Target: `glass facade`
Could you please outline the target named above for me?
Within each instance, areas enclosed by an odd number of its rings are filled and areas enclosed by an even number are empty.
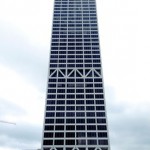
[[[42,150],[109,150],[109,146],[107,126],[104,97],[103,80],[101,70],[101,63],[99,43],[96,8],[96,4],[95,0],[55,0],[54,5],[54,10],[52,34],[51,51],[50,57],[49,72],[47,94],[44,125],[43,133]]]

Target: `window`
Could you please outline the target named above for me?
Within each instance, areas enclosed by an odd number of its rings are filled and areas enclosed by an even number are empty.
[[[67,82],[75,82],[75,79],[67,79]]]
[[[74,94],[70,95],[72,94],[66,96],[68,97],[66,98],[73,99],[75,98],[75,95]]]
[[[65,117],[64,112],[56,112],[56,117],[64,117],[64,115]]]
[[[99,132],[98,135],[98,137],[107,137],[107,132]]]
[[[57,100],[57,104],[60,105],[65,104],[65,100]]]
[[[95,119],[87,119],[87,123],[95,123]]]
[[[43,143],[43,145],[53,145],[53,140],[44,140]]]
[[[78,99],[82,98],[83,100],[84,96],[83,94],[79,94],[81,95],[76,95],[77,100]]]
[[[63,145],[64,144],[64,140],[55,140],[55,145]]]
[[[94,100],[86,100],[86,104],[94,104]]]
[[[76,89],[76,93],[84,93],[84,89]]]
[[[54,130],[54,126],[48,125],[46,125],[45,128],[45,130]]]
[[[95,93],[103,93],[103,89],[95,89]]]
[[[97,144],[97,140],[88,140],[88,145],[96,145]]]
[[[85,137],[85,132],[77,132],[76,135],[76,137],[82,138],[80,137]]]
[[[103,106],[96,106],[96,110],[105,110],[105,107]]]
[[[64,99],[65,97],[65,95],[57,95],[57,98],[60,99]]]
[[[75,145],[75,140],[66,140],[66,145]]]
[[[108,145],[108,140],[98,140],[99,145]]]
[[[76,110],[84,110],[84,106],[76,106]]]
[[[64,119],[56,119],[56,123],[60,123],[60,124],[64,123]]]
[[[76,128],[78,130],[85,130],[85,126],[81,125],[77,125]]]
[[[61,110],[59,111],[64,110],[65,110],[65,107],[63,106],[56,106],[56,110]]]
[[[54,117],[55,113],[53,112],[46,112],[46,117]]]
[[[47,105],[46,110],[55,110],[55,106],[48,106]]]
[[[54,105],[55,104],[55,100],[47,100],[47,104]]]
[[[75,119],[66,119],[66,123],[75,123]]]
[[[56,84],[48,84],[48,87],[56,87]]]
[[[87,117],[95,117],[95,112],[88,112],[86,113]]]
[[[54,119],[45,119],[45,123],[51,123],[49,124],[53,123],[52,124],[54,123]]]
[[[96,100],[96,104],[104,104],[104,100]]]
[[[106,125],[99,125],[97,126],[98,130],[107,130]]]
[[[54,134],[56,135],[54,136],[59,138],[64,137],[64,133],[62,132],[57,132]]]
[[[64,130],[64,126],[62,125],[57,125],[54,127],[56,128],[54,129],[59,131],[60,130]]]
[[[87,130],[96,130],[96,126],[94,125],[87,125]]]
[[[75,126],[71,125],[66,125],[66,130],[75,130]]]
[[[105,112],[97,112],[96,115],[97,113],[97,117],[105,117]]]
[[[85,113],[83,112],[76,112],[76,116],[79,117],[85,117]]]
[[[76,123],[80,123],[78,124],[82,123],[85,123],[85,119],[76,119]]]
[[[66,110],[75,110],[75,106],[66,106]]]
[[[65,87],[65,84],[58,84],[57,87]],[[55,86],[56,86],[56,85],[55,84]]]
[[[66,135],[66,137],[75,137],[75,133],[73,132],[67,132]]]
[[[96,132],[87,132],[87,137],[96,137]]]
[[[75,141],[77,142],[77,145],[86,145],[86,140],[80,139]]]
[[[65,93],[65,89],[57,89],[57,93]]]
[[[76,100],[76,104],[84,104],[84,100]]]
[[[73,100],[67,100],[67,104],[75,104],[75,101]],[[69,90],[70,90],[70,89],[69,88]]]
[[[85,79],[85,82],[93,82],[93,79]]]
[[[84,86],[89,87],[93,87],[93,84],[87,84]]]
[[[106,119],[97,119],[97,123],[106,123]]]
[[[100,94],[96,95],[95,94],[95,98],[104,98],[104,95]]]
[[[66,112],[66,117],[74,117],[75,116],[75,112]]]
[[[94,82],[102,82],[102,79],[96,79],[98,78],[94,79]]]
[[[47,95],[47,98],[49,99],[53,99],[57,96],[55,95]]]
[[[65,82],[65,79],[58,79],[58,82]]]
[[[93,106],[86,106],[86,110],[94,110],[96,108]]]

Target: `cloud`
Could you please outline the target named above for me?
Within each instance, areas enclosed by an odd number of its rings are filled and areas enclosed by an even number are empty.
[[[125,102],[120,99],[120,103],[117,99],[116,96],[117,93],[113,87],[106,87],[106,96],[108,115],[108,122],[110,134],[110,138],[111,148],[117,150],[128,150],[133,149],[131,150],[141,149],[148,150],[149,146],[150,137],[149,136],[150,132],[150,128],[149,123],[150,125],[150,120],[147,116],[146,114],[150,114],[150,112],[149,108],[145,109],[141,109],[141,104],[138,105],[138,107],[134,107],[133,103],[128,102],[133,100],[132,99],[128,100]]]
[[[37,124],[35,125],[29,123],[21,122],[16,125],[17,126],[5,125],[1,125],[0,132],[1,133],[0,138],[0,150],[7,148],[18,150],[23,149],[25,149],[40,148],[41,144],[40,142],[42,137],[42,127]]]
[[[46,86],[45,87],[44,83],[46,84],[48,67],[48,63],[49,55],[48,57],[49,51],[49,47],[46,46],[44,47],[37,45],[31,44],[27,37],[18,29],[11,25],[7,24],[1,23],[0,28],[0,33],[1,31],[0,38],[0,46],[1,52],[0,59],[0,63],[6,66],[9,66],[10,69],[10,66],[14,70],[18,72],[25,78],[31,82],[37,85],[37,87],[41,89],[41,90],[45,89]],[[36,83],[39,82],[38,84]]]
[[[13,102],[5,100],[1,98],[0,99],[1,104],[0,107],[0,119],[1,121],[3,117],[4,118],[8,116],[8,115],[11,116],[17,116],[15,115],[20,116],[27,114],[26,113],[26,111],[22,109],[16,104],[13,103]]]
[[[25,35],[29,38],[28,39],[32,42],[32,44],[44,45],[44,46],[48,44],[49,47],[49,40],[50,24],[48,24],[52,22],[52,17],[53,13],[51,13],[53,8],[54,7],[50,7],[51,5],[53,6],[53,4],[54,0],[48,1],[50,0],[14,0],[13,2],[10,0],[0,1],[0,19],[1,21],[16,27],[17,28]]]
[[[0,120],[17,123],[16,124],[15,126],[10,124],[1,123],[0,126],[0,149],[5,149],[5,147],[8,148],[15,149],[30,148],[36,146],[40,147],[40,142],[42,134],[42,129],[44,110],[45,95],[35,87],[32,83],[28,82],[19,74],[13,70],[2,65],[0,65],[0,77],[1,81],[0,92],[0,99],[1,103],[0,108]]]

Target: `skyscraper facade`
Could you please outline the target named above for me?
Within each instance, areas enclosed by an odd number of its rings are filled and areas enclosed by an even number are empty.
[[[44,124],[42,146],[42,150],[109,150],[109,142],[108,137],[106,113],[104,97],[103,81],[102,72],[100,52],[99,43],[98,30],[96,8],[96,4],[95,0],[54,0],[54,11],[52,31],[52,37],[50,58],[48,82]]]

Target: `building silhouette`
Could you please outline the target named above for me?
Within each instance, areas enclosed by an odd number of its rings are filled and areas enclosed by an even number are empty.
[[[54,5],[54,11],[52,31],[52,36],[50,56],[49,71],[47,90],[47,97],[46,102],[42,146],[42,150],[109,150],[109,143],[107,127],[107,122],[105,105],[103,83],[101,60],[99,42],[96,8],[96,4],[95,0],[55,0]]]

